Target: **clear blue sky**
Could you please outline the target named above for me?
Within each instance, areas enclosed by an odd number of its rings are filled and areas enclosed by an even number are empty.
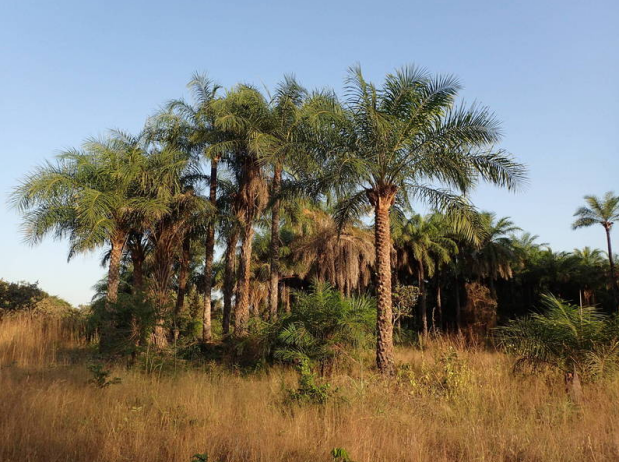
[[[434,72],[457,74],[464,85],[463,98],[488,104],[502,121],[505,138],[502,145],[529,166],[529,187],[517,195],[482,186],[473,198],[479,207],[512,217],[517,224],[562,251],[586,245],[605,248],[603,229],[570,230],[572,215],[584,195],[618,190],[618,1],[611,0],[461,1],[270,1],[51,1],[3,0],[0,7],[0,183],[0,278],[40,282],[41,287],[76,304],[90,301],[91,287],[103,274],[97,253],[66,262],[67,243],[48,240],[34,249],[23,244],[18,233],[18,216],[6,206],[6,196],[26,171],[66,147],[78,146],[83,139],[114,127],[136,132],[161,103],[185,94],[185,85],[195,70],[204,71],[228,88],[240,80],[272,87],[284,73],[293,73],[308,87],[330,86],[340,90],[347,66],[359,61],[368,77],[379,81],[386,73],[403,64],[416,63]]]

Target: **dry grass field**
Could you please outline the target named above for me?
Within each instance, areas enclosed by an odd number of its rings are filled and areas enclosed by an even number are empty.
[[[345,448],[354,462],[407,461],[618,461],[618,378],[584,385],[586,404],[578,409],[567,400],[561,377],[552,373],[537,376],[512,374],[511,359],[499,353],[465,349],[446,340],[434,340],[425,350],[399,349],[400,372],[398,379],[388,383],[378,378],[367,365],[349,366],[347,371],[337,370],[330,379],[334,396],[322,405],[286,403],[287,390],[296,386],[296,372],[277,368],[245,375],[214,364],[152,366],[147,374],[143,367],[113,367],[111,377],[120,377],[121,383],[99,388],[88,381],[94,376],[87,368],[93,350],[76,329],[68,328],[59,321],[43,321],[15,318],[0,322],[0,460],[4,462],[56,461],[190,461],[195,453],[208,454],[210,462],[305,462],[330,461],[333,447]]]

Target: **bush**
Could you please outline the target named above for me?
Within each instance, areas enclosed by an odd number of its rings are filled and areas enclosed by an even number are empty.
[[[316,283],[309,292],[296,292],[291,313],[284,316],[274,323],[267,322],[260,319],[251,319],[248,336],[239,341],[232,342],[236,361],[243,366],[260,366],[275,360],[291,364],[299,364],[306,360],[311,367],[318,365],[323,373],[328,372],[336,359],[344,357],[354,357],[357,351],[369,345],[373,340],[374,327],[376,314],[374,300],[368,297],[348,298],[326,284]]]
[[[617,367],[618,343],[617,321],[603,314],[593,307],[579,307],[568,303],[551,295],[545,295],[542,300],[546,310],[543,314],[535,313],[530,316],[511,321],[507,326],[497,328],[496,333],[502,347],[508,352],[518,357],[515,366],[529,365],[534,367],[547,366],[556,368],[566,373],[578,373],[588,379],[594,379]]]
[[[296,302],[290,315],[283,318],[277,331],[275,357],[280,360],[287,362],[303,361],[316,362],[323,368],[328,367],[338,358],[351,355],[370,344],[373,338],[375,319],[375,309],[374,300],[368,297],[347,298],[326,284],[316,284],[309,293],[296,293]]]

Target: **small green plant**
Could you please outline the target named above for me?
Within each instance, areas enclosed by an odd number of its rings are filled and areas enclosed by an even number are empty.
[[[336,462],[354,462],[350,457],[347,451],[343,448],[333,448],[331,452],[332,459]]]
[[[433,396],[453,399],[463,395],[471,381],[471,376],[470,371],[464,360],[459,357],[457,351],[451,347],[437,358],[431,364],[423,363],[421,367],[415,370],[409,365],[405,365],[401,366],[398,372],[398,376],[401,382],[412,389],[409,393],[419,395],[429,394]]]
[[[527,317],[514,320],[507,325],[496,329],[497,336],[502,347],[508,352],[516,356],[515,369],[528,365],[534,369],[542,367],[552,367],[564,373],[566,390],[576,403],[583,400],[581,389],[581,376],[591,381],[611,372],[616,373],[618,366],[618,319],[610,318],[593,307],[580,307],[550,295],[545,295],[542,302],[546,310],[541,314],[536,313]]]
[[[110,379],[111,370],[106,369],[103,363],[93,363],[88,366],[89,371],[93,374],[93,378],[88,381],[95,385],[99,388],[102,389],[114,384],[118,384],[121,383],[121,378],[117,377]]]
[[[298,368],[299,374],[299,379],[298,388],[295,390],[289,390],[289,397],[290,401],[302,404],[323,404],[332,396],[334,391],[331,389],[331,385],[327,383],[320,385],[316,383],[316,375],[311,369],[309,360],[303,358],[299,363]]]
[[[193,455],[190,462],[208,462],[209,458],[207,453],[198,453]]]

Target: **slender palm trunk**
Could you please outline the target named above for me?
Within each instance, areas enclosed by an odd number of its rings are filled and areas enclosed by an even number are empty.
[[[270,264],[269,304],[269,316],[271,321],[277,320],[279,280],[280,275],[279,264],[280,242],[279,230],[280,224],[280,196],[282,170],[281,166],[277,165],[275,167],[272,186],[272,196],[274,199],[272,209],[271,238],[270,255],[271,259]]]
[[[138,293],[144,291],[144,272],[143,267],[145,258],[143,249],[133,248],[130,251],[133,269],[132,281],[133,285],[133,294]]]
[[[436,302],[436,306],[440,330],[441,329],[443,328],[443,315],[442,302],[441,283],[441,279],[438,274],[437,283]]]
[[[100,350],[109,350],[112,346],[116,325],[114,317],[116,310],[115,305],[118,299],[118,293],[120,282],[120,263],[125,243],[126,238],[125,234],[119,232],[114,235],[111,240],[111,251],[108,272],[108,281],[106,302],[105,307],[107,318],[103,325],[103,328],[100,334],[101,339],[100,346]]]
[[[615,267],[613,260],[613,257],[611,243],[611,239],[610,235],[611,225],[606,225],[605,227],[607,242],[608,252],[608,256],[610,267],[610,275],[611,289],[613,292],[616,288]]]
[[[235,308],[235,318],[234,322],[235,330],[235,335],[239,336],[243,336],[247,335],[249,316],[249,300],[251,269],[251,260],[254,231],[251,220],[247,220],[244,229],[240,254],[239,281],[238,299]]]
[[[211,302],[212,294],[212,279],[215,237],[215,223],[212,221],[208,226],[205,241],[205,258],[204,277],[205,289],[203,311],[203,326],[202,339],[204,343],[212,341],[212,322],[211,318],[212,310]],[[219,158],[216,157],[211,160],[211,166],[210,189],[209,200],[214,209],[217,207],[217,177]]]
[[[223,288],[223,311],[222,328],[225,335],[230,333],[230,327],[232,307],[232,299],[235,282],[234,278],[235,272],[236,247],[238,242],[238,232],[232,231],[228,240],[225,255],[225,262]]]
[[[455,277],[455,295],[456,323],[456,328],[457,332],[460,332],[461,326],[461,311],[460,294],[460,290],[458,277]]]
[[[190,249],[191,243],[189,236],[185,236],[183,241],[179,269],[179,275],[177,293],[177,297],[174,310],[174,337],[177,338],[179,333],[178,327],[177,325],[178,319],[183,309],[187,289],[187,285],[189,277],[189,268],[191,257]]]
[[[118,293],[120,282],[120,262],[121,260],[125,242],[125,235],[122,233],[118,233],[111,239],[111,249],[108,273],[107,299],[106,308],[108,312],[113,311],[112,305],[116,303],[118,298]]]
[[[419,296],[419,304],[420,318],[422,326],[423,334],[426,337],[428,334],[427,307],[426,304],[426,295],[425,276],[424,267],[422,261],[418,261],[418,280],[420,293]]]
[[[396,188],[391,186],[366,191],[370,202],[374,206],[375,216],[375,241],[377,284],[377,335],[376,360],[379,371],[385,375],[394,375],[394,365],[392,309],[391,264],[391,241],[389,211],[394,202],[396,192]]]

